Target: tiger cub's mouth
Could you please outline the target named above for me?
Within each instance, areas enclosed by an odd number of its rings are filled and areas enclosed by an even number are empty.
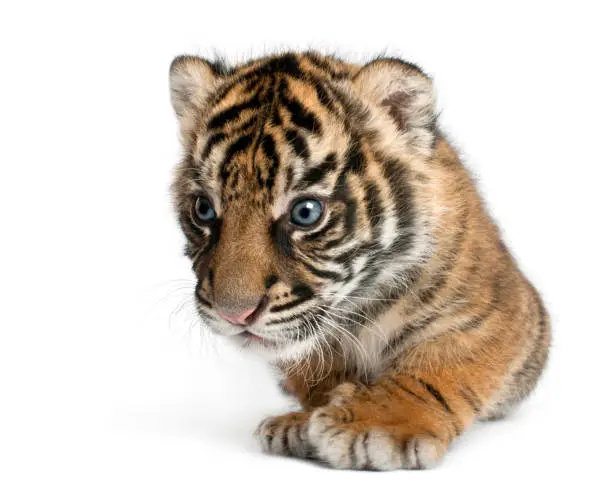
[[[265,338],[246,330],[235,336],[244,341],[244,346],[255,345],[261,345],[265,347],[276,347],[280,344],[278,341]]]

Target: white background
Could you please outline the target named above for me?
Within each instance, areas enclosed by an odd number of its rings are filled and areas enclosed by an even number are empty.
[[[609,15],[603,2],[530,2],[501,8],[500,3],[355,1],[199,2],[61,2],[3,2],[0,16],[0,488],[147,488],[383,488],[450,488],[451,483],[471,489],[580,483],[582,488],[610,488],[609,410],[611,321],[609,311],[612,275],[610,254],[611,96]],[[172,167],[180,158],[175,120],[169,103],[166,74],[172,57],[183,52],[210,55],[216,50],[235,60],[281,47],[327,49],[360,61],[383,51],[419,63],[436,79],[442,125],[462,151],[523,269],[542,291],[553,316],[554,344],[549,368],[536,394],[509,420],[478,426],[456,443],[439,469],[423,472],[339,472],[310,463],[262,455],[250,434],[262,417],[286,410],[291,402],[278,393],[272,375],[262,363],[205,336],[202,341],[188,305],[192,285],[189,264],[181,255],[183,240],[171,212],[168,189]]]

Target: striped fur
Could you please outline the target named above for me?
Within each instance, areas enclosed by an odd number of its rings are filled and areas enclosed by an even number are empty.
[[[430,467],[444,454],[449,444],[475,420],[501,417],[533,389],[546,362],[550,338],[549,318],[536,291],[517,268],[458,156],[436,126],[435,97],[430,79],[417,66],[395,59],[377,59],[361,67],[312,52],[280,54],[231,67],[188,56],[176,58],[170,69],[172,102],[178,118],[185,155],[177,169],[173,189],[178,219],[187,239],[186,250],[198,279],[196,298],[201,317],[210,328],[245,347],[259,351],[284,373],[283,386],[300,400],[304,411],[264,420],[257,432],[264,450],[301,457],[315,457],[335,467],[381,469]],[[293,202],[311,196],[325,202],[324,218],[310,230],[292,226],[288,217]],[[257,301],[262,312],[248,329],[223,321],[215,309],[243,309]],[[195,200],[202,195],[211,201],[218,218],[204,227],[194,216]]]

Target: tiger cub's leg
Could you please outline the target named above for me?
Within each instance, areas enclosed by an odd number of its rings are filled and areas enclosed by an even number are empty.
[[[397,375],[384,378],[371,387],[347,383],[340,385],[332,392],[330,404],[313,411],[308,423],[308,441],[317,458],[337,468],[390,470],[399,468],[418,469],[431,467],[444,455],[448,446],[475,418],[481,407],[481,402],[472,388],[453,381],[444,382],[440,379],[424,379],[416,376]]]

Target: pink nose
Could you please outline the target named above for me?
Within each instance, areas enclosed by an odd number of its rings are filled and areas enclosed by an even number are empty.
[[[223,312],[219,310],[218,313],[222,318],[233,324],[238,325],[248,325],[247,318],[256,311],[257,307],[253,307],[255,308],[250,308],[243,311],[237,314],[230,315]]]

